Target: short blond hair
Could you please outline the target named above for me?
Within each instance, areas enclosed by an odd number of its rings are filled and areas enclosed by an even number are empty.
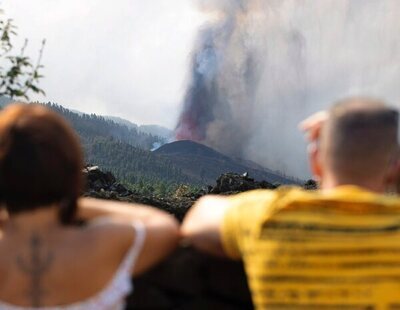
[[[335,174],[349,179],[372,178],[381,172],[398,151],[398,128],[399,114],[397,110],[388,106],[382,101],[376,99],[366,98],[350,98],[336,103],[329,111],[329,117],[322,130],[321,143],[321,149],[326,161],[325,163]]]

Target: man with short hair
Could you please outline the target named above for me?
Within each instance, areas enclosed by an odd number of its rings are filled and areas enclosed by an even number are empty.
[[[398,112],[377,100],[362,98],[352,98],[337,103],[327,112],[317,114],[303,123],[302,128],[308,132],[310,141],[309,156],[313,175],[319,181],[321,189],[317,191],[307,191],[297,188],[280,188],[276,190],[257,190],[229,197],[208,196],[200,199],[185,218],[181,233],[198,248],[206,252],[243,260],[255,307],[262,309],[400,309],[400,198],[385,193],[395,188],[399,174]]]

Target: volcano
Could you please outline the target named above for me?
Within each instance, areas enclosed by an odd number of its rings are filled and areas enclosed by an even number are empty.
[[[166,158],[170,161],[185,174],[196,180],[201,184],[213,184],[221,174],[229,172],[243,174],[247,172],[249,176],[259,181],[266,181],[271,183],[290,184],[297,184],[295,180],[281,175],[277,173],[262,167],[252,162],[230,157],[202,144],[189,140],[182,140],[163,145],[153,153]]]

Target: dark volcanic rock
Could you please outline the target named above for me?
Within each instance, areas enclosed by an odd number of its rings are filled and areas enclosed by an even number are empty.
[[[86,182],[87,190],[90,191],[95,191],[108,190],[116,183],[116,179],[115,178],[111,172],[104,172],[100,170],[98,166],[88,166],[84,168],[83,172],[86,178]]]
[[[150,195],[145,196],[134,192],[128,189],[120,183],[118,183],[112,173],[102,171],[96,166],[87,166],[83,171],[86,178],[86,189],[84,196],[95,198],[115,200],[150,205],[168,212],[176,216],[180,220],[182,220],[187,211],[199,196],[190,197],[182,196],[176,196],[167,198],[163,198]]]
[[[314,190],[318,189],[318,186],[317,182],[311,179],[307,181],[306,182],[303,186],[304,189],[310,190]]]
[[[247,173],[242,175],[234,173],[228,173],[222,175],[218,178],[216,182],[217,182],[216,186],[210,189],[208,193],[215,194],[231,194],[238,193],[251,190],[260,189],[276,189],[278,186],[265,181],[258,182],[253,179],[249,177]]]
[[[114,176],[109,172],[103,172],[96,166],[88,166],[83,170],[87,180],[87,188],[84,195],[95,198],[116,200],[143,204],[150,205],[168,212],[174,215],[178,220],[182,220],[184,216],[197,199],[207,194],[219,194],[226,195],[235,194],[251,190],[260,189],[275,189],[281,185],[274,184],[264,181],[259,182],[249,177],[247,173],[242,175],[234,173],[227,173],[220,176],[217,180],[215,186],[210,186],[206,189],[201,190],[196,193],[187,194],[187,186],[183,185],[178,189],[175,195],[168,197],[161,197],[153,195],[145,195],[136,193],[128,189],[123,185],[117,182]],[[315,181],[309,180],[302,186],[306,189],[316,189],[317,185]]]
[[[96,193],[101,193],[108,192],[108,197],[101,197],[104,198],[112,198],[125,197],[133,194],[133,192],[129,190],[124,186],[116,181],[116,179],[111,172],[104,172],[100,170],[98,166],[86,166],[83,171],[86,179],[86,192],[90,193],[94,196],[96,196]]]

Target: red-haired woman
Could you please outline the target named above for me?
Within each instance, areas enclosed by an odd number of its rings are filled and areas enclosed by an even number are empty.
[[[133,290],[131,277],[143,272],[167,256],[176,246],[178,239],[178,225],[170,215],[151,207],[90,199],[79,198],[82,188],[82,173],[83,163],[81,147],[75,134],[68,124],[59,116],[43,106],[16,104],[8,107],[0,113],[0,202],[6,215],[0,238],[0,309],[27,309],[31,308],[54,309],[120,309],[124,307],[124,297]],[[73,225],[77,219],[87,220],[87,225],[81,226]]]

